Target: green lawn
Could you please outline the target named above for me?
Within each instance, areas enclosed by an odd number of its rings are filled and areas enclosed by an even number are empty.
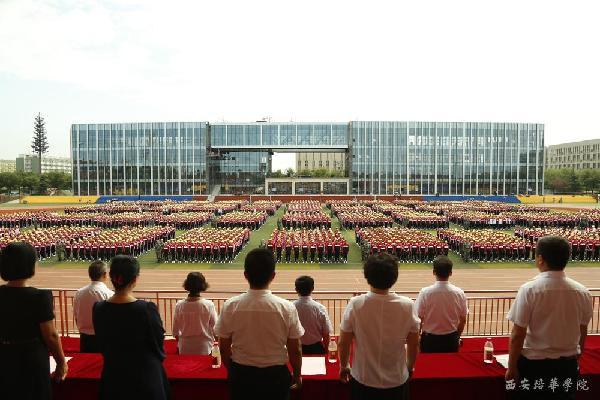
[[[277,219],[283,217],[283,206],[262,225],[260,229],[251,233],[249,242],[236,257],[233,263],[157,263],[154,251],[148,252],[139,257],[141,268],[168,269],[239,269],[243,268],[243,261],[247,253],[252,249],[259,246],[262,239],[267,240],[277,226]],[[360,248],[355,244],[354,231],[350,230],[342,230],[342,233],[350,245],[348,263],[338,263],[334,264],[328,263],[278,263],[277,268],[281,270],[348,269],[357,269],[362,268]],[[492,263],[478,262],[465,263],[458,254],[451,252],[450,256],[456,268],[479,269],[524,268],[532,268],[532,262],[496,262]],[[86,268],[89,262],[58,262],[54,256],[52,259],[42,261],[40,264],[42,268]],[[423,263],[400,263],[401,269],[430,269],[432,265]],[[600,263],[594,262],[570,262],[569,267],[600,267]],[[340,228],[339,220],[335,216],[332,220],[332,228]],[[513,234],[513,230],[508,230],[507,233]],[[180,235],[183,231],[178,231],[176,235]],[[329,214],[329,210],[324,208],[325,212]],[[435,230],[429,232],[435,235]]]

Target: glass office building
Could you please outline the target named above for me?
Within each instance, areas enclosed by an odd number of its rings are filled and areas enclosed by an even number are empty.
[[[79,195],[182,195],[205,194],[207,190],[206,143],[208,122],[165,122],[159,123],[91,124],[76,124],[71,127],[71,151],[73,166],[73,193]]]
[[[543,194],[544,125],[540,124],[449,122],[351,122],[351,166],[352,193],[359,194],[487,195],[505,195],[522,193]]]
[[[540,124],[511,123],[352,121],[348,123],[235,123],[179,122],[111,124],[76,124],[71,128],[71,145],[73,165],[73,192],[79,195],[204,195],[212,193],[231,194],[260,194],[271,167],[271,155],[275,152],[342,152],[347,156],[346,171],[351,183],[351,194],[393,194],[454,195],[543,193],[544,126]]]

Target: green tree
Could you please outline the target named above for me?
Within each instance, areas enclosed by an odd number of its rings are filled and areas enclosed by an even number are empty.
[[[563,169],[562,168],[561,173],[565,180],[568,182],[567,191],[571,193],[575,193],[581,191],[580,180],[579,182],[578,176],[578,172],[572,169]]]
[[[588,169],[579,171],[578,178],[579,183],[582,190],[587,191],[591,191],[593,194],[600,186],[600,170],[596,169]]]
[[[313,176],[321,178],[328,177],[330,176],[330,172],[326,169],[324,168],[320,168],[313,171]]]
[[[288,177],[292,177],[296,175],[296,174],[293,168],[287,168],[285,171],[285,176]]]
[[[545,171],[545,187],[555,193],[563,193],[569,190],[569,183],[567,175],[564,173],[569,171],[568,170],[560,169],[549,169]]]
[[[271,172],[270,177],[275,178],[281,178],[285,176],[279,168],[278,170]]]
[[[40,184],[40,175],[38,175],[34,173],[22,173],[21,176],[21,186],[27,189],[29,193],[33,193],[39,188]]]
[[[41,174],[42,154],[46,153],[49,147],[45,125],[43,117],[38,113],[34,123],[34,135],[31,147],[34,153],[38,154],[39,168],[38,174]]]
[[[14,172],[4,172],[0,174],[0,189],[5,190],[9,194],[12,190],[19,189],[21,182],[20,175]]]

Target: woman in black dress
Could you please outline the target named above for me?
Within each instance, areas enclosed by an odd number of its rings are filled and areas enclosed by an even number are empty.
[[[132,294],[139,275],[139,263],[133,256],[117,255],[111,261],[109,276],[115,289],[115,294],[107,300],[96,303],[93,309],[93,321],[97,341],[104,358],[104,364],[100,385],[100,400],[115,400],[124,399],[131,400],[163,400],[169,398],[170,388],[162,363],[165,357],[163,346],[164,330],[160,316],[154,303],[136,299]]]
[[[27,280],[34,276],[37,257],[35,249],[28,243],[20,242],[12,242],[0,254],[0,276],[7,284],[0,286],[0,397],[8,399],[43,400],[51,398],[49,358],[48,353],[52,354],[56,362],[55,380],[61,381],[65,379],[67,372],[67,366],[59,337],[54,325],[54,318],[52,292],[48,290],[42,290],[26,286]]]

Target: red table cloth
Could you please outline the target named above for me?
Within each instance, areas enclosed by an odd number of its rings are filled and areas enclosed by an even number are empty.
[[[482,350],[484,339],[478,339],[468,344],[471,339],[466,339],[460,353],[450,354],[419,354],[410,386],[411,399],[430,399],[443,394],[445,400],[459,400],[477,399],[496,400],[508,398],[505,388],[504,377],[505,369],[497,363],[489,365],[482,362]],[[164,366],[170,381],[173,400],[183,400],[205,398],[215,400],[228,399],[225,368],[215,369],[211,368],[212,359],[208,356],[170,355],[164,360]],[[69,362],[69,374],[67,380],[60,384],[54,384],[54,399],[63,400],[80,399],[93,400],[97,399],[98,383],[102,367],[102,357],[98,354],[75,354]],[[344,400],[349,398],[349,388],[338,381],[339,365],[327,363],[327,375],[304,377],[304,386],[300,391],[293,394],[292,399],[327,399]],[[580,360],[581,379],[585,380],[588,391],[578,391],[577,400],[599,399],[600,389],[600,337],[590,337],[586,351]],[[500,351],[507,342],[507,338],[493,338],[497,354],[507,351]]]
[[[483,354],[483,348],[486,338],[484,337],[470,337],[463,339],[463,343],[459,350],[462,353],[468,352],[469,353],[473,352]],[[75,337],[61,337],[64,353],[79,353],[79,338]],[[495,353],[499,354],[508,353],[508,347],[509,337],[492,337]],[[586,344],[586,349],[600,349],[600,335],[592,335],[588,337]],[[175,339],[168,339],[164,341],[166,355],[177,354],[177,345]]]

